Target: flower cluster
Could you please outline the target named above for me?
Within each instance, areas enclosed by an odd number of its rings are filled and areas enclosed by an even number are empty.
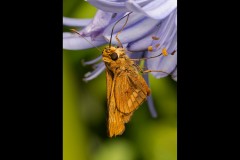
[[[127,53],[130,58],[147,58],[156,56],[162,53],[163,49],[168,53],[175,53],[167,56],[159,56],[155,58],[147,59],[144,66],[148,69],[165,71],[163,72],[150,72],[154,77],[159,78],[165,77],[169,75],[177,82],[177,0],[88,0],[86,1],[99,9],[93,19],[76,19],[63,17],[63,25],[78,27],[84,27],[79,32],[82,36],[68,32],[63,32],[63,48],[69,50],[79,50],[92,48],[92,46],[86,39],[96,46],[100,46],[109,43],[112,29],[116,22],[125,15],[130,12],[132,12],[129,17],[127,24],[121,32],[118,37],[123,45],[129,52]],[[95,69],[93,72],[86,74],[84,80],[88,81],[96,77],[103,72],[105,66],[101,59],[101,55],[98,58],[84,63],[87,65],[95,65]],[[112,37],[114,37],[122,29],[126,19],[123,19],[115,26]],[[148,103],[149,109],[153,117],[157,115],[152,101],[152,97],[148,96]],[[118,44],[117,40],[114,38],[112,40],[112,44]],[[148,83],[148,78],[146,74],[145,78]],[[148,49],[150,45],[152,49]]]

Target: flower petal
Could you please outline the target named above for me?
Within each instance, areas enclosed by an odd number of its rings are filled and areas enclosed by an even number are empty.
[[[122,28],[124,25],[126,21],[127,17],[125,17],[116,24],[116,21],[113,22],[104,30],[103,35],[111,35],[111,31],[112,31],[114,25],[115,25],[114,30],[113,34],[114,33],[119,32]],[[131,13],[129,16],[127,23],[124,28],[125,29],[129,27],[134,25],[139,22],[145,18],[146,18],[146,16],[136,13]],[[124,16],[123,14],[121,17],[117,17],[119,18],[115,20],[118,20]]]
[[[164,18],[170,14],[173,10],[177,8],[177,0],[157,0],[153,1],[142,7],[136,3],[136,2],[132,0],[128,0],[126,3],[126,7],[131,11],[135,12],[139,12],[147,16],[155,19],[159,19],[159,20]]]
[[[92,48],[93,46],[88,42],[89,41],[91,41],[91,42],[94,46],[100,46],[107,43],[105,42],[107,41],[92,41],[90,37],[85,37],[87,40],[89,40],[87,42],[84,38],[80,37],[79,36],[79,35],[72,33],[65,32],[64,34],[63,32],[63,49],[72,50],[78,50]]]
[[[172,38],[176,35],[177,30],[177,26],[175,24],[175,18],[177,17],[177,13],[176,10],[173,12],[167,17],[163,20],[162,21],[162,22],[159,27],[159,31],[156,34],[158,38],[159,36],[159,40],[157,40],[153,41],[152,45],[155,46],[156,44],[160,44],[161,46],[165,46],[169,44],[167,43],[171,43]]]
[[[148,107],[149,111],[150,112],[152,117],[156,118],[157,116],[157,114],[153,101],[151,93],[147,98]],[[150,87],[149,81],[148,74],[144,74],[143,76],[147,83],[150,89]]]
[[[161,57],[161,59],[157,60],[156,59],[157,63],[155,62],[151,59],[147,60],[149,61],[148,64],[148,69],[156,70],[160,70],[166,72],[170,74],[176,66],[177,64],[177,55],[176,53],[173,55],[169,55],[165,57]],[[152,72],[152,73],[156,78],[160,78],[168,76],[168,74],[161,72]]]
[[[143,58],[144,54],[144,52],[131,52],[129,53],[128,51],[127,55],[128,55],[130,59],[138,59]]]
[[[144,38],[138,40],[133,42],[130,42],[127,47],[128,50],[134,52],[142,51],[146,51],[151,44],[153,42],[151,41],[152,39],[151,37],[154,35],[150,34],[148,36],[144,36]]]
[[[157,29],[147,36],[144,36],[143,38],[133,42],[129,43],[128,47],[127,45],[129,51],[140,51],[147,50],[148,46],[153,46],[153,51],[160,49],[161,48],[156,48],[155,46],[159,44],[162,46],[165,46],[172,41],[177,32],[177,26],[175,25],[176,11],[173,11],[169,16],[162,20]],[[159,40],[152,40],[152,36],[160,37],[159,38]]]
[[[102,62],[100,62],[97,67],[93,72],[90,72],[85,74],[85,78],[82,80],[87,81],[94,79],[95,78],[102,73],[105,69],[105,64]]]
[[[102,55],[94,59],[89,61],[84,61],[86,62],[82,61],[83,65],[92,65],[96,63],[102,59]]]
[[[69,38],[73,37],[73,33],[67,32],[63,32],[63,38]]]
[[[91,23],[86,26],[80,33],[84,36],[91,36],[93,38],[99,35],[109,24],[112,18],[113,14],[113,13],[106,12],[99,10],[98,10],[95,16],[91,22]]]
[[[159,22],[159,21],[148,18],[146,18],[144,19],[138,23],[128,28],[124,29],[118,37],[120,39],[121,43],[128,43],[136,40],[147,35],[153,31],[156,27],[156,26]],[[107,41],[108,40],[110,39],[110,34],[103,34]],[[112,40],[112,44],[118,44],[117,40],[114,38]],[[117,33],[114,33],[112,37],[115,37]]]
[[[130,11],[126,8],[125,3],[126,0],[85,0],[88,2],[97,8],[98,8],[104,11],[116,13],[123,12],[128,12]],[[152,0],[138,0],[136,3],[141,6],[143,6],[150,2]]]
[[[173,78],[176,82],[177,80],[177,66],[171,74],[172,80]]]
[[[117,2],[113,1],[99,0],[85,0],[97,8],[102,10],[104,11],[116,13],[123,12],[128,12],[128,10],[125,6],[125,2]]]
[[[169,54],[170,52],[170,54],[175,51],[177,52],[177,34],[175,34],[171,41],[170,45],[169,46],[169,42],[167,46],[168,52]],[[175,54],[176,54],[176,53],[175,52]]]
[[[68,26],[83,27],[89,24],[92,20],[93,19],[79,19],[71,18],[63,17],[63,25]]]

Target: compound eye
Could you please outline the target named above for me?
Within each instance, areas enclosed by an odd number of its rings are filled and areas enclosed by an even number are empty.
[[[114,59],[114,61],[118,59],[118,57],[117,53],[113,52],[110,56],[113,61]]]

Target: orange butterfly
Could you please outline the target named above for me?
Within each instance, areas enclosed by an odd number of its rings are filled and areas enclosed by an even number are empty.
[[[147,97],[150,93],[150,90],[147,84],[143,78],[139,73],[139,71],[134,64],[134,63],[125,53],[125,49],[120,47],[121,48],[117,48],[112,46],[110,47],[106,47],[103,51],[102,58],[105,63],[106,67],[107,92],[108,116],[108,133],[110,137],[120,135],[124,132],[125,128],[124,124],[128,122],[136,109],[145,101]]]

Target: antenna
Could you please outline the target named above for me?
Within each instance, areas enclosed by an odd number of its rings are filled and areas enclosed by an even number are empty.
[[[72,31],[76,33],[86,40],[86,41],[98,50],[102,53],[102,51],[93,44],[87,39],[83,36],[76,30],[74,29],[69,29]]]
[[[133,12],[130,12],[124,16],[115,23],[112,29],[111,34],[109,45],[109,49],[111,46],[111,44],[113,31],[117,23],[127,16],[128,16]],[[126,21],[120,32],[122,31],[127,22],[127,21]],[[128,20],[128,18],[126,19]]]

